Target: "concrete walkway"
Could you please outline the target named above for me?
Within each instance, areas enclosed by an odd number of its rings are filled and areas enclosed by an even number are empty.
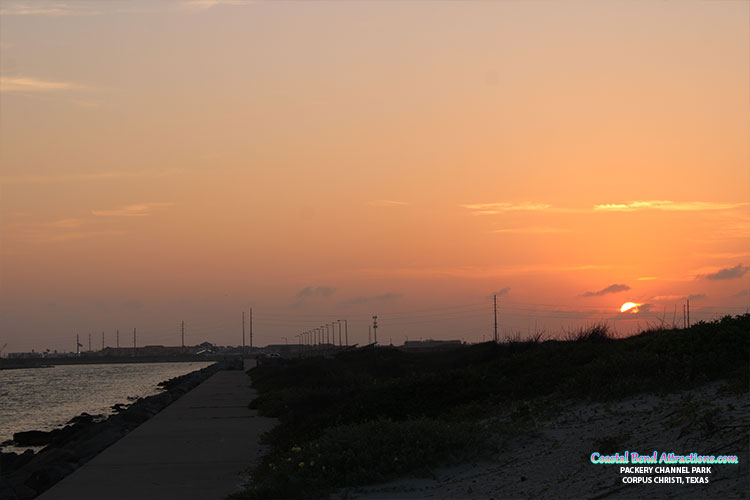
[[[246,479],[240,474],[262,453],[258,442],[260,434],[275,426],[275,420],[258,416],[256,411],[248,409],[248,404],[256,395],[249,386],[250,378],[243,371],[221,371],[211,377],[107,449],[69,476],[38,497],[39,500],[171,500],[202,500],[219,499],[239,489]]]

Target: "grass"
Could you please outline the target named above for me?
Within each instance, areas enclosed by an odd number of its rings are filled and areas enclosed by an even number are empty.
[[[625,339],[616,339],[604,323],[569,332],[562,340],[544,340],[540,335],[524,341],[515,336],[499,344],[488,342],[439,353],[407,353],[391,348],[365,348],[339,354],[335,359],[311,358],[255,368],[251,372],[259,397],[250,404],[262,414],[278,418],[281,423],[264,437],[271,451],[252,472],[252,487],[232,498],[321,498],[338,488],[376,483],[410,473],[426,473],[432,467],[454,463],[493,450],[492,430],[485,426],[497,409],[515,404],[518,422],[532,420],[531,404],[536,398],[612,400],[643,392],[661,393],[690,388],[707,381],[725,379],[733,390],[747,392],[750,379],[750,314],[703,323],[684,330],[659,327]],[[715,425],[715,415],[704,415],[699,424],[708,429]]]

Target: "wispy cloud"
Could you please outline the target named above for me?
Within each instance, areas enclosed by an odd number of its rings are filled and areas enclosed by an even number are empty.
[[[687,299],[695,301],[705,299],[708,295],[701,293],[696,294],[682,295],[661,295],[652,297],[650,301],[657,302],[667,302],[682,301]]]
[[[505,287],[489,295],[489,297],[493,297],[495,296],[500,297],[506,295],[510,292],[511,288],[509,287]]]
[[[746,266],[739,264],[733,267],[721,269],[713,273],[706,274],[697,276],[700,278],[704,278],[710,280],[720,280],[737,279],[742,277],[750,270],[750,266]]]
[[[30,77],[0,77],[0,92],[17,92],[21,93],[38,92],[50,92],[72,90],[85,90],[86,86],[71,82],[46,80]]]
[[[104,236],[121,235],[126,233],[123,231],[119,231],[113,230],[111,231],[87,231],[66,233],[64,234],[53,235],[49,237],[49,241],[64,241],[86,239],[94,237]]]
[[[92,210],[92,214],[96,216],[115,217],[139,217],[150,216],[155,211],[168,207],[174,206],[176,204],[172,202],[158,202],[154,203],[146,203],[130,205],[115,209],[107,210]]]
[[[346,301],[341,303],[341,307],[350,307],[364,304],[388,302],[397,300],[401,298],[402,294],[388,292],[383,294],[374,296],[366,297],[357,297]]]
[[[330,296],[334,293],[336,289],[332,287],[325,286],[321,286],[317,287],[307,286],[297,293],[296,297],[300,299],[316,297],[321,297],[325,298]]]
[[[542,226],[536,227],[532,226],[530,227],[508,228],[493,229],[489,231],[490,233],[511,234],[557,234],[570,232],[569,229],[554,227],[546,227]]]
[[[80,219],[74,218],[67,218],[52,222],[49,226],[60,228],[72,228],[82,226],[80,225],[84,222]]]
[[[528,202],[517,204],[506,202],[495,202],[491,203],[462,204],[461,207],[471,210],[474,215],[492,215],[506,212],[521,211],[542,211],[552,209],[551,205],[540,203],[536,203]]]
[[[449,276],[471,278],[486,278],[492,276],[507,276],[520,275],[543,274],[563,272],[575,272],[592,270],[611,269],[611,265],[584,264],[580,265],[525,265],[509,266],[475,267],[468,266],[458,267],[417,267],[395,268],[363,268],[358,270],[360,274],[377,276],[384,275],[411,276]]]
[[[29,2],[15,2],[9,1],[0,10],[0,15],[35,15],[58,16],[72,15],[76,13],[75,6],[69,3],[63,2],[47,2],[43,1]]]
[[[368,205],[382,207],[392,207],[408,205],[408,202],[391,200],[375,200],[368,202]]]
[[[617,293],[631,289],[628,285],[622,284],[614,284],[595,292],[588,291],[579,296],[586,297],[596,297],[614,293]]]
[[[191,10],[205,10],[216,6],[227,5],[246,5],[252,2],[249,0],[188,0],[181,3],[182,7]]]
[[[696,255],[702,257],[720,259],[735,259],[750,256],[750,252],[726,252],[722,253],[700,253]]]
[[[126,233],[123,231],[114,230],[100,231],[90,231],[58,232],[49,233],[49,230],[30,229],[23,232],[22,237],[31,242],[40,243],[61,242],[86,239],[103,236],[121,235]]]
[[[621,211],[631,212],[638,210],[686,211],[701,211],[724,210],[732,209],[750,205],[749,203],[731,203],[709,202],[694,201],[684,202],[679,202],[664,200],[654,200],[650,201],[634,201],[625,203],[603,204],[595,205],[593,210],[606,212]]]
[[[7,177],[0,177],[0,184],[33,184],[40,183],[71,182],[116,179],[130,177],[164,177],[183,173],[183,169],[171,168],[169,169],[157,170],[123,171],[112,171],[59,175],[6,176]]]

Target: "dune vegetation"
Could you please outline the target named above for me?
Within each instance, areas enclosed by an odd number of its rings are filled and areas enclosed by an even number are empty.
[[[433,467],[461,462],[480,456],[491,456],[496,447],[498,433],[514,431],[490,425],[493,413],[512,404],[519,408],[514,421],[521,427],[525,418],[522,409],[535,407],[518,402],[583,400],[612,401],[643,392],[662,394],[692,388],[711,381],[726,380],[726,390],[747,393],[750,382],[750,314],[698,323],[687,329],[655,328],[627,338],[615,338],[604,323],[567,333],[564,340],[544,340],[538,335],[525,341],[517,337],[498,344],[492,342],[463,346],[451,351],[428,353],[407,353],[391,347],[369,347],[342,352],[333,358],[307,358],[254,368],[249,372],[259,396],[249,404],[263,415],[279,418],[279,424],[264,437],[270,451],[251,472],[253,480],[247,490],[231,498],[320,498],[337,489],[377,483],[408,474],[428,474]]]

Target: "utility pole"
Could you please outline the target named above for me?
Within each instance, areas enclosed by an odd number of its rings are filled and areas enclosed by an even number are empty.
[[[378,344],[377,343],[377,326],[378,328],[377,319],[377,315],[373,315],[375,316],[372,316],[373,321],[373,325],[374,343]]]
[[[690,303],[688,298],[687,301],[687,326],[689,329],[691,325],[690,318]]]
[[[80,355],[80,347],[82,347],[82,344],[80,344],[79,336],[77,333],[76,338],[76,355]]]
[[[496,343],[498,342],[497,321],[497,298],[496,293],[494,296],[493,294],[494,306],[494,342]]]
[[[339,329],[339,346],[343,345],[342,344],[342,331],[341,320],[337,320],[338,325]]]
[[[687,309],[685,309],[685,304],[682,304],[682,327],[683,331],[686,327],[687,329]]]
[[[185,320],[181,321],[181,347],[183,348],[185,347],[184,336],[184,321]]]
[[[249,352],[252,353],[253,343],[253,312],[252,308],[250,308],[249,313],[249,319],[250,323],[249,325],[250,343],[250,347]]]
[[[242,351],[244,354],[245,348],[245,313],[243,310],[242,315]]]
[[[346,345],[348,348],[348,329],[347,320],[344,320],[345,330],[345,337]]]

